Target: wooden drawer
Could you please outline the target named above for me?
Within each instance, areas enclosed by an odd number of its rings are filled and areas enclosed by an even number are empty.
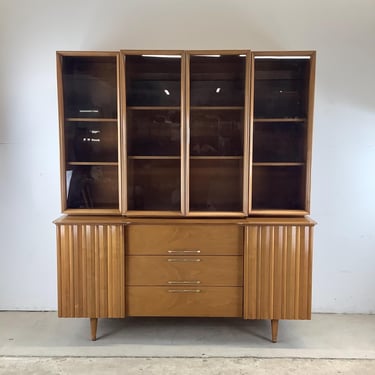
[[[242,286],[243,269],[242,262],[242,256],[203,256],[199,257],[195,256],[176,257],[168,256],[127,256],[126,261],[126,285],[142,285],[157,286],[170,285],[168,286],[183,285],[193,286],[195,285],[228,286]]]
[[[229,225],[217,224],[213,225],[195,224],[146,225],[129,225],[128,229],[127,244],[126,248],[129,255],[171,255],[175,256],[198,255],[241,255],[243,251],[243,227],[236,225]]]
[[[243,291],[242,287],[156,287],[130,286],[126,288],[127,304],[127,316],[155,316],[178,317],[242,317],[242,297]]]

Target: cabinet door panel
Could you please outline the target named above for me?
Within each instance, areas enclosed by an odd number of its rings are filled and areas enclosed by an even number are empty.
[[[60,133],[61,199],[63,212],[69,214],[120,214],[119,184],[121,169],[119,158],[119,118],[118,114],[119,82],[119,57],[119,53],[92,52],[88,53],[80,52],[58,52],[57,59]]]
[[[184,169],[182,140],[183,128],[183,99],[182,94],[184,87],[183,73],[184,69],[184,57],[182,53],[172,54],[147,54],[147,52],[136,54],[123,52],[123,56],[126,97],[123,103],[125,111],[127,163],[125,210],[127,215],[132,216],[142,215],[155,216],[182,215],[184,208]]]
[[[81,225],[57,225],[58,265],[58,313],[60,317],[125,317],[125,266],[123,229],[122,225]]]
[[[248,111],[246,78],[247,74],[246,54],[231,54],[204,54],[192,53],[189,57],[187,106],[189,133],[187,142],[188,154],[188,211],[191,216],[207,215],[211,216],[242,215],[248,210],[244,201],[244,191],[247,184],[246,158],[247,154],[247,115]]]
[[[246,237],[244,277],[244,318],[249,319],[311,319],[311,284],[312,262],[312,234],[313,228],[309,226],[294,226],[290,225],[280,226],[267,225],[261,226],[254,225],[246,228]]]
[[[284,55],[280,53],[270,54],[255,51],[252,55],[252,86],[251,90],[252,110],[252,151],[250,181],[250,213],[266,215],[305,215],[309,213],[309,192],[311,157],[312,119],[313,109],[315,53],[310,51],[305,54],[296,52]]]

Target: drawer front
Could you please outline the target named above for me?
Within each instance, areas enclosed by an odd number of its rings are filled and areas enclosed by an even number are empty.
[[[130,286],[126,288],[127,302],[127,316],[151,316],[186,317],[242,317],[242,297],[243,291],[242,287],[157,287]]]
[[[129,255],[171,255],[175,256],[200,255],[241,255],[243,251],[243,227],[235,225],[223,225],[187,224],[175,225],[129,225],[128,229],[127,244],[126,248]]]
[[[199,257],[195,256],[127,256],[126,261],[126,285],[151,286],[167,286],[185,285],[192,286],[196,285],[227,286],[242,286],[243,275],[242,256],[203,256]]]

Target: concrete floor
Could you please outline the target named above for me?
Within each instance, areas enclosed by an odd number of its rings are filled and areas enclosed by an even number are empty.
[[[110,319],[100,319],[98,329],[98,339],[95,343],[89,340],[89,319],[58,319],[55,312],[0,312],[0,374],[83,374],[87,373],[114,374],[118,373],[129,374],[248,374],[271,374],[273,369],[278,374],[295,374],[303,372],[307,374],[375,374],[375,315],[350,315],[314,314],[312,321],[280,321],[279,340],[276,344],[270,342],[270,321],[244,321],[240,319],[144,318]]]

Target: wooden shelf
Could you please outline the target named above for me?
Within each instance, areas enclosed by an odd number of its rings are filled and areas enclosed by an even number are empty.
[[[137,155],[135,156],[128,156],[128,159],[135,160],[178,160],[182,158],[179,156],[149,156]]]
[[[298,162],[253,162],[253,166],[256,167],[285,167],[300,166],[304,166],[305,164],[306,163]]]
[[[193,110],[242,110],[245,108],[242,106],[191,106],[190,108],[191,112]]]
[[[129,110],[140,110],[147,111],[156,110],[160,111],[165,110],[181,110],[181,107],[179,106],[127,106],[126,109]]]
[[[255,122],[260,123],[279,122],[287,123],[296,122],[305,122],[308,120],[305,118],[298,118],[292,117],[294,118],[254,118],[253,120],[254,124]]]
[[[82,118],[78,118],[69,117],[71,118],[66,118],[66,121],[69,122],[116,122],[119,120],[116,118],[86,118],[88,117]]]
[[[77,166],[95,166],[93,165],[100,166],[118,166],[118,162],[67,162],[68,165]]]
[[[197,160],[239,160],[243,159],[243,156],[190,156],[190,159]]]

